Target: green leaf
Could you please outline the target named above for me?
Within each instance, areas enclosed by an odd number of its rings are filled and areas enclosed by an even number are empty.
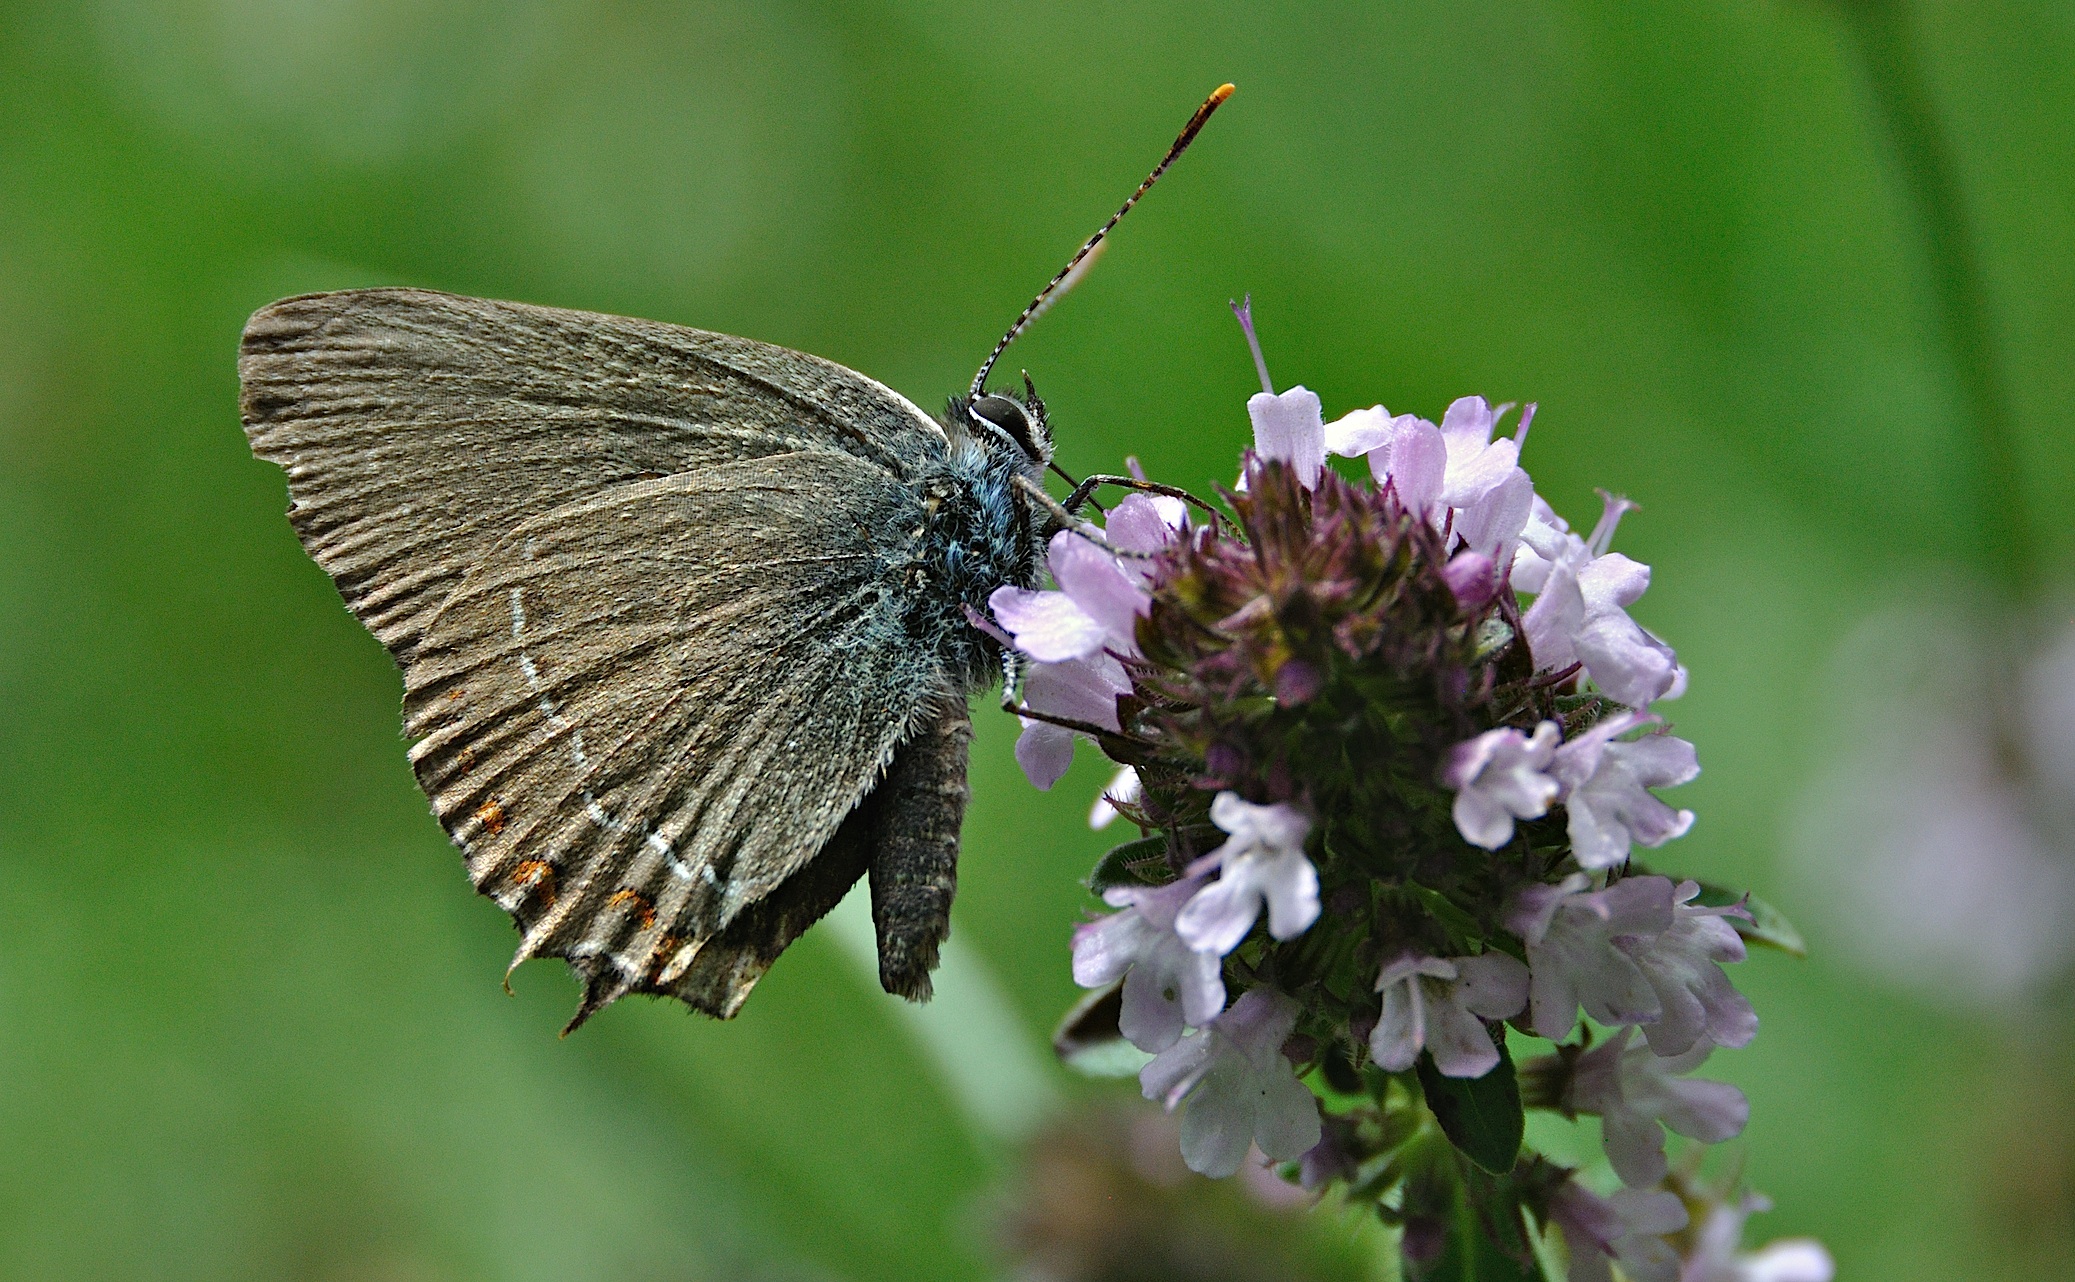
[[[1482,931],[1474,918],[1442,893],[1414,882],[1406,882],[1402,888],[1419,901],[1421,906],[1464,945],[1482,939]]]
[[[1154,835],[1117,846],[1104,855],[1091,873],[1086,883],[1089,889],[1098,895],[1115,886],[1150,886],[1163,884],[1171,879],[1166,862],[1167,836]]]
[[[1722,906],[1740,903],[1751,915],[1749,920],[1733,916],[1727,920],[1746,941],[1778,949],[1798,958],[1807,958],[1807,948],[1802,934],[1778,909],[1754,896],[1702,881],[1696,902],[1705,906]]]
[[[1430,1055],[1423,1051],[1416,1066],[1427,1104],[1451,1143],[1481,1169],[1499,1175],[1513,1170],[1524,1136],[1524,1113],[1513,1063],[1506,1045],[1499,1042],[1500,1063],[1480,1079],[1463,1079],[1443,1076],[1434,1065]]]

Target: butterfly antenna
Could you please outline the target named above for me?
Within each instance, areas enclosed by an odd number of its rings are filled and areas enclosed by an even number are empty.
[[[1069,261],[1031,301],[989,354],[971,385],[968,397],[976,399],[984,393],[986,381],[999,358],[1019,335],[1060,296],[1078,282],[1093,261],[1108,234],[1194,140],[1212,114],[1236,89],[1228,82],[1215,89],[1197,109],[1160,162],[1114,215],[1078,249]]]

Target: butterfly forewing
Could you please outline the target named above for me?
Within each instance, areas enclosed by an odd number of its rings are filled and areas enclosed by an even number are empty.
[[[819,358],[750,340],[652,322],[406,289],[383,289],[312,295],[284,300],[259,311],[246,326],[239,363],[244,420],[255,454],[288,470],[295,527],[313,558],[333,576],[350,608],[400,658],[406,658],[427,618],[486,549],[520,521],[620,482],[804,449],[844,451],[899,476],[911,461],[916,442],[942,431],[912,404],[870,379]]]

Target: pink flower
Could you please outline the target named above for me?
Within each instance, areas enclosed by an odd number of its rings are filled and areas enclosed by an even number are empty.
[[[1617,943],[1617,937],[1659,934],[1673,926],[1673,884],[1665,877],[1631,877],[1594,892],[1584,874],[1574,874],[1560,884],[1531,886],[1518,893],[1507,923],[1526,944],[1530,971],[1530,1022],[1536,1034],[1554,1041],[1569,1036],[1581,1004],[1590,1017],[1606,1025],[1640,1024],[1658,1020],[1663,1006],[1644,971]]]
[[[1384,995],[1381,1016],[1368,1041],[1376,1064],[1393,1073],[1411,1067],[1423,1047],[1431,1053],[1435,1066],[1445,1077],[1481,1078],[1499,1063],[1500,1055],[1482,1020],[1510,1018],[1527,1004],[1529,974],[1524,964],[1502,952],[1445,959],[1408,954],[1383,967],[1374,987]]]
[[[1680,1055],[1702,1043],[1731,1048],[1746,1046],[1755,1035],[1758,1020],[1750,1003],[1732,984],[1720,965],[1745,960],[1746,946],[1725,917],[1749,915],[1738,906],[1702,907],[1690,903],[1700,892],[1699,884],[1691,880],[1680,883],[1674,893],[1674,921],[1663,933],[1616,939],[1616,946],[1634,960],[1660,1001],[1659,1019],[1643,1027],[1650,1049],[1660,1056]]]
[[[1249,397],[1247,408],[1254,429],[1256,454],[1263,460],[1280,460],[1292,466],[1305,489],[1315,488],[1324,465],[1326,432],[1318,395],[1300,385],[1280,393],[1262,392]]]
[[[1034,661],[1025,680],[1024,706],[1036,712],[1117,730],[1116,699],[1132,688],[1118,659],[1137,656],[1136,624],[1151,610],[1144,565],[1136,558],[1118,555],[1077,531],[1059,531],[1049,546],[1049,567],[1057,589],[1036,591],[1005,585],[990,594],[989,608],[1023,655]],[[1124,553],[1156,551],[1186,525],[1186,508],[1177,499],[1133,493],[1111,511],[1103,536]],[[1074,732],[1065,726],[1025,717],[1015,756],[1034,786],[1048,791],[1072,764]]]
[[[1581,867],[1593,870],[1613,867],[1627,860],[1632,843],[1654,848],[1689,831],[1695,817],[1690,810],[1673,810],[1649,790],[1686,784],[1699,774],[1693,744],[1666,734],[1653,734],[1634,741],[1616,742],[1617,736],[1641,726],[1659,723],[1659,718],[1628,711],[1604,719],[1559,747],[1553,756],[1548,770],[1563,786],[1573,852]]]
[[[1203,1027],[1223,1010],[1226,996],[1218,955],[1193,951],[1174,932],[1175,914],[1203,885],[1203,878],[1192,877],[1158,888],[1114,887],[1103,893],[1106,902],[1123,910],[1077,927],[1073,945],[1073,972],[1076,983],[1091,989],[1124,978],[1119,1028],[1133,1045],[1146,1052],[1161,1052],[1179,1040],[1184,1026]]]
[[[1086,658],[1031,665],[1024,682],[1023,707],[1052,716],[1085,722],[1112,730],[1120,729],[1115,701],[1132,688],[1119,660],[1103,652]],[[1014,754],[1033,786],[1048,791],[1072,764],[1075,732],[1067,727],[1033,718],[1024,718]]]
[[[1607,549],[1622,514],[1632,507],[1626,500],[1608,496],[1601,520],[1588,541],[1539,521],[1530,520],[1526,542],[1547,567],[1526,571],[1528,580],[1540,579],[1538,595],[1522,620],[1530,649],[1539,671],[1559,671],[1578,662],[1596,685],[1614,699],[1639,709],[1683,686],[1682,673],[1672,649],[1633,622],[1625,611],[1648,589],[1650,568]]]
[[[1665,1128],[1705,1143],[1719,1143],[1741,1133],[1749,1117],[1749,1102],[1737,1087],[1717,1081],[1685,1079],[1682,1075],[1702,1063],[1714,1047],[1704,1043],[1677,1057],[1658,1056],[1645,1044],[1630,1045],[1634,1030],[1627,1028],[1577,1058],[1565,1104],[1573,1110],[1600,1115],[1606,1152],[1617,1175],[1632,1187],[1650,1187],[1662,1181],[1670,1171],[1665,1154]]]
[[[1471,396],[1452,403],[1439,427],[1413,415],[1390,416],[1381,405],[1350,413],[1324,428],[1326,450],[1347,457],[1366,457],[1378,484],[1390,483],[1404,507],[1423,516],[1438,528],[1452,520],[1454,534],[1470,549],[1499,564],[1507,560],[1528,521],[1535,499],[1531,479],[1518,466],[1519,442],[1533,416],[1529,407],[1514,438],[1492,441],[1493,428],[1509,406],[1493,408],[1481,397]]]
[[[1452,812],[1458,829],[1467,842],[1496,851],[1512,839],[1516,819],[1536,818],[1546,813],[1561,787],[1547,771],[1557,747],[1559,729],[1554,721],[1542,721],[1531,737],[1511,727],[1496,728],[1455,746],[1443,767],[1442,782],[1458,791]]]
[[[1613,1282],[1610,1261],[1618,1261],[1630,1282],[1677,1282],[1680,1259],[1663,1236],[1687,1225],[1688,1213],[1676,1194],[1659,1190],[1621,1189],[1604,1199],[1571,1179],[1551,1192],[1547,1208],[1550,1221],[1562,1232],[1569,1255],[1568,1282]]]
[[[1181,1140],[1183,1159],[1190,1169],[1215,1178],[1234,1174],[1252,1143],[1273,1161],[1295,1161],[1318,1144],[1322,1133],[1316,1098],[1297,1078],[1280,1049],[1294,1029],[1299,1007],[1294,998],[1262,985],[1247,992],[1207,1026],[1183,1037],[1140,1070],[1144,1098],[1161,1101],[1170,1111],[1186,1101]]]
[[[1194,949],[1220,956],[1230,952],[1248,934],[1265,905],[1269,918],[1269,933],[1276,939],[1291,939],[1307,930],[1320,912],[1318,875],[1303,850],[1311,821],[1301,812],[1283,803],[1265,806],[1250,804],[1232,792],[1223,792],[1212,802],[1211,821],[1231,836],[1222,846],[1194,863],[1192,874],[1217,868],[1221,876],[1181,909],[1176,921],[1177,933]]]

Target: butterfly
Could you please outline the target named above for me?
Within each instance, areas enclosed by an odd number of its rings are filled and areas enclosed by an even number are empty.
[[[585,987],[571,1028],[628,993],[670,996],[714,1017],[731,1018],[780,954],[863,878],[869,881],[883,988],[923,1001],[948,930],[966,788],[970,694],[1015,677],[1014,656],[974,620],[998,585],[1037,586],[1049,537],[1071,518],[1039,485],[1054,452],[1043,404],[1026,378],[1022,396],[987,393],[988,374],[1008,344],[1083,270],[1105,237],[1231,92],[1213,92],[1147,180],[1021,314],[964,393],[936,418],[870,377],[817,357],[754,340],[649,321],[407,289],[358,290],[285,298],[254,313],[240,343],[241,416],[254,454],[286,471],[293,529],[351,609],[401,667],[411,767],[477,889],[511,914],[522,937],[511,968],[534,956],[566,959]]]

